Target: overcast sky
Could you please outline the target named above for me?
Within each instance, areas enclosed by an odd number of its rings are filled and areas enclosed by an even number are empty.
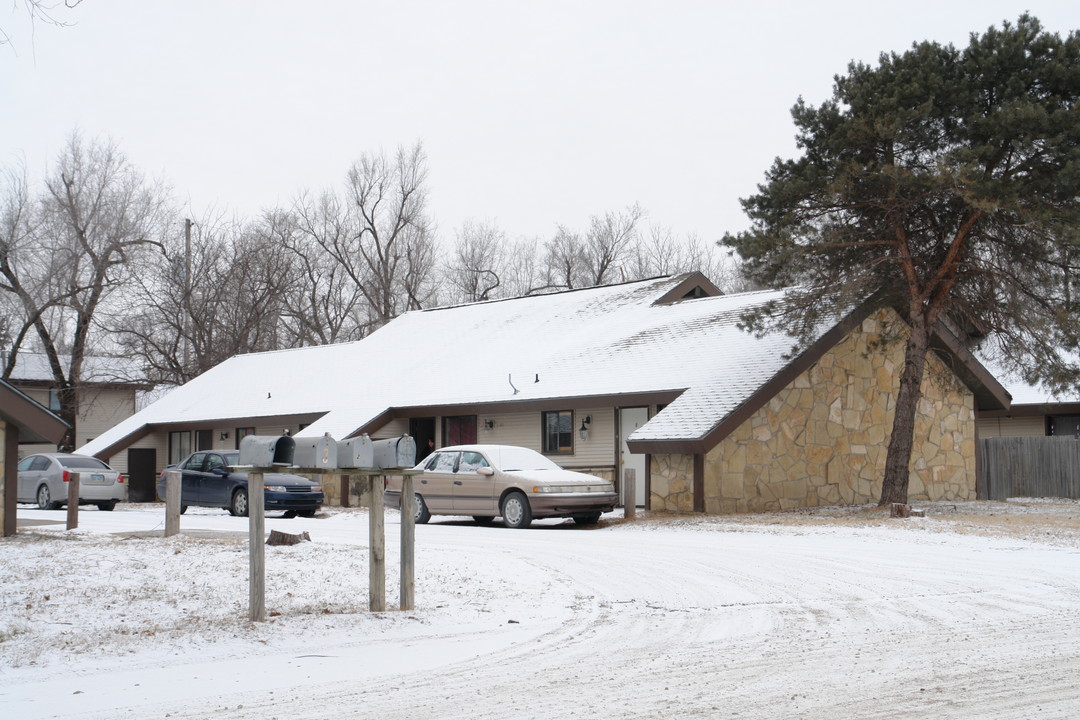
[[[55,15],[75,23],[63,29],[25,22],[20,0],[0,4],[0,25],[13,41],[0,49],[0,164],[25,162],[32,177],[39,177],[72,131],[115,139],[132,162],[149,174],[166,179],[195,216],[210,206],[244,216],[290,201],[304,188],[340,187],[348,167],[361,153],[423,142],[429,158],[431,207],[444,240],[467,219],[494,221],[512,236],[550,237],[557,223],[583,229],[589,216],[640,202],[650,222],[713,239],[747,225],[737,200],[753,192],[774,157],[795,153],[789,110],[799,96],[818,104],[830,94],[832,77],[854,59],[873,63],[881,51],[902,51],[923,38],[965,46],[969,35],[1029,10],[1049,29],[1063,34],[1080,27],[1080,1],[749,2],[469,2],[328,2],[289,0],[89,0]]]

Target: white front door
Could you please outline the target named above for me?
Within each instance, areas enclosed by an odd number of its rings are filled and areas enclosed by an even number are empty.
[[[624,506],[627,502],[626,488],[622,480],[625,476],[625,469],[633,469],[635,473],[635,494],[634,499],[636,507],[644,507],[645,501],[645,485],[646,455],[630,453],[626,440],[635,430],[643,426],[648,420],[648,408],[644,407],[619,408],[619,434],[620,458],[619,471],[621,494],[620,501]]]

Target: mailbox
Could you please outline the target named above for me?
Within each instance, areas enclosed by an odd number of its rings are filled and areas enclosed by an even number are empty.
[[[416,451],[414,439],[408,435],[404,435],[397,438],[379,440],[372,443],[373,451],[374,469],[389,469],[412,468],[416,463]]]
[[[365,469],[373,467],[373,443],[367,434],[337,442],[338,468],[351,468]]]
[[[324,436],[315,438],[309,437],[293,438],[296,444],[292,464],[301,468],[334,469],[338,467],[338,448],[337,443],[327,432]]]
[[[277,465],[292,465],[295,447],[295,440],[288,436],[259,436],[251,435],[241,438],[238,463],[242,466],[265,468]]]

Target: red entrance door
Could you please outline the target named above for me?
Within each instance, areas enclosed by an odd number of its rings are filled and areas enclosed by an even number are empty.
[[[477,415],[467,416],[447,416],[443,418],[443,446],[474,444],[477,442]]]

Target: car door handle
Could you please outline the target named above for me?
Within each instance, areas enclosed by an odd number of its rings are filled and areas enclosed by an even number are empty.
[[[420,480],[421,484],[426,484],[429,482],[425,479],[422,479]]]
[[[463,484],[462,481],[453,481],[453,484],[456,485],[460,486]]]

